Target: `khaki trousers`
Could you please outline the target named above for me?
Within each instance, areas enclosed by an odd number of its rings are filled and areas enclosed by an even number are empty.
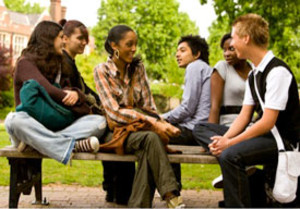
[[[155,190],[156,187],[162,198],[168,192],[178,192],[178,187],[175,176],[170,164],[164,147],[159,137],[156,133],[149,131],[138,131],[140,132],[131,133],[128,138],[124,146],[126,153],[131,153],[135,154],[138,158],[138,167],[136,171],[133,186],[132,192],[129,200],[128,207],[133,208],[151,208]]]

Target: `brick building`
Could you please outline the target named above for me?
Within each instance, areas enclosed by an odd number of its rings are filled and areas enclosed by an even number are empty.
[[[9,49],[11,54],[13,58],[13,63],[19,56],[21,52],[26,46],[29,38],[34,28],[40,21],[44,20],[48,20],[59,21],[60,19],[65,17],[66,8],[61,6],[61,0],[50,0],[51,3],[50,8],[50,15],[47,8],[45,11],[40,14],[23,14],[11,11],[6,8],[3,0],[0,0],[0,46]]]

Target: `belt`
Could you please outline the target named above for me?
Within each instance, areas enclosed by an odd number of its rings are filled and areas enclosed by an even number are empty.
[[[242,106],[222,106],[220,111],[220,115],[229,114],[239,114],[242,108]]]

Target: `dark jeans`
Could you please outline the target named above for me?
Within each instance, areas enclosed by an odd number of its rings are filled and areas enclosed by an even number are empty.
[[[249,180],[245,169],[246,166],[259,165],[266,165],[268,164],[273,165],[277,163],[278,153],[277,145],[275,139],[270,135],[268,136],[263,136],[257,137],[241,142],[240,143],[230,147],[222,152],[219,158],[219,162],[221,167],[222,172],[224,181],[224,189],[225,207],[252,207],[251,202],[251,196],[249,184]]]
[[[210,123],[198,123],[200,124],[196,124],[194,128],[192,133],[196,142],[208,151],[209,151],[208,145],[213,141],[210,138],[213,136],[219,135],[221,136],[225,134],[229,128],[229,127],[222,125]]]
[[[274,166],[277,162],[278,154],[277,145],[275,140],[269,132],[269,134],[247,140],[230,147],[222,152],[218,159],[220,164],[223,176],[225,207],[253,207],[251,200],[251,190],[249,184],[249,178],[245,170],[246,166],[259,165],[269,165]],[[210,137],[217,135],[224,135],[229,127],[216,124],[204,123],[200,123],[195,126],[193,133],[196,141],[205,148],[208,149],[208,145],[211,141]]]
[[[196,140],[195,142],[194,138],[192,134],[192,131],[188,129],[177,124],[172,124],[181,130],[181,134],[177,137],[170,138],[169,144],[178,145],[188,145],[192,146],[193,145],[197,145]],[[172,163],[171,165],[175,175],[180,191],[182,187],[181,178],[181,165],[178,163]]]
[[[106,197],[106,201],[111,202],[116,202],[117,204],[121,204],[126,205],[130,197],[132,191],[132,187],[135,173],[135,162],[126,162],[106,161],[102,161],[103,169],[103,181],[102,185],[103,189],[107,192]],[[102,143],[110,141],[112,137],[112,133],[108,129],[101,142]]]
[[[133,162],[122,162],[106,161],[102,161],[103,169],[103,176],[104,180],[102,184],[103,189],[107,192],[106,199],[106,201],[111,202],[115,202],[119,204],[127,205],[129,198],[131,194],[133,181],[135,172],[135,163]]]

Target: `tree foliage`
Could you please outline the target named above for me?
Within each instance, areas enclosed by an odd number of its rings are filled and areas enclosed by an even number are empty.
[[[6,6],[9,10],[21,13],[30,14],[38,14],[42,13],[45,8],[41,7],[38,3],[34,3],[32,6],[30,3],[26,3],[26,1],[24,0],[4,0],[4,2]]]
[[[187,14],[178,11],[179,3],[175,0],[162,0],[158,1],[154,0],[144,0],[140,1],[134,0],[129,0],[125,1],[121,0],[101,0],[101,7],[98,11],[98,16],[99,20],[97,26],[94,28],[93,33],[96,38],[96,44],[99,50],[103,51],[104,42],[110,28],[118,24],[126,24],[135,30],[138,35],[138,53],[141,54],[149,76],[153,79],[163,80],[167,80],[168,71],[175,69],[170,69],[169,63],[171,62],[170,59],[174,59],[178,40],[183,35],[198,33],[198,29],[195,24],[195,23],[190,20]],[[179,70],[177,66],[175,67]]]
[[[100,63],[105,62],[107,58],[107,54],[105,53],[100,54],[93,52],[92,53],[87,56],[88,55],[80,55],[76,56],[76,64],[85,82],[88,86],[89,87],[95,91],[95,86],[93,74],[93,69]]]
[[[270,43],[269,47],[273,50],[276,55],[286,61],[290,65],[296,76],[299,83],[300,81],[300,54],[299,50],[300,46],[300,17],[299,13],[300,9],[300,0],[272,0],[266,1],[254,0],[250,1],[246,0],[214,0],[214,8],[218,17],[217,20],[210,29],[211,36],[209,41],[210,45],[216,43],[216,31],[220,41],[223,34],[230,31],[232,22],[240,15],[248,13],[255,13],[261,15],[269,22],[270,32]],[[207,3],[207,0],[198,0],[203,4]],[[222,34],[220,30],[224,30]]]

